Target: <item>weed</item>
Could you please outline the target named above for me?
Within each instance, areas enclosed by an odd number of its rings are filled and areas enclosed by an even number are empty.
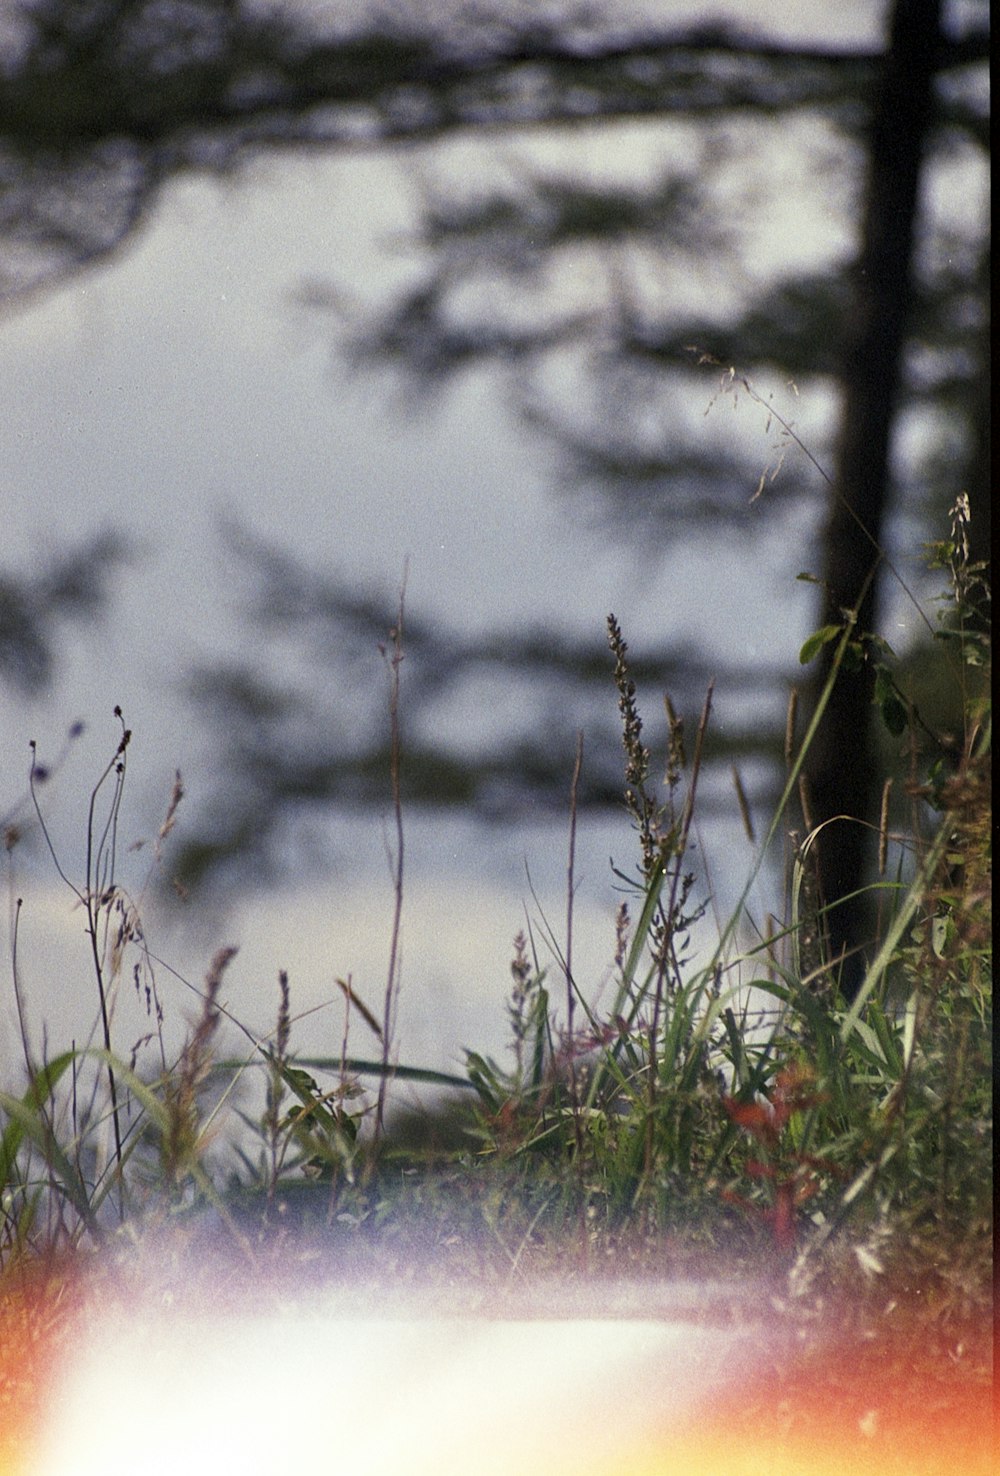
[[[264,1040],[232,1020],[220,991],[234,948],[215,952],[185,1044],[168,1059],[155,974],[137,903],[121,882],[119,836],[130,734],[122,718],[115,750],[89,795],[83,880],[73,883],[52,842],[39,797],[46,773],[33,756],[28,795],[57,871],[83,907],[100,1042],[37,1058],[22,1024],[27,1086],[0,1094],[0,1258],[6,1273],[61,1248],[103,1244],[117,1222],[138,1230],[151,1219],[207,1211],[251,1258],[280,1239],[278,1226],[322,1230],[328,1246],[382,1248],[398,1259],[416,1247],[518,1278],[538,1257],[588,1266],[633,1240],[654,1249],[677,1235],[702,1248],[766,1237],[806,1285],[847,1256],[867,1279],[934,1272],[937,1306],[961,1316],[983,1303],[990,1220],[991,872],[988,685],[976,679],[991,659],[982,572],[968,562],[967,504],[958,503],[948,537],[929,551],[950,584],[938,634],[959,668],[965,731],[950,748],[918,712],[886,644],[857,629],[851,612],[804,643],[803,660],[832,647],[831,674],[800,740],[793,697],[787,722],[785,783],[740,897],[707,957],[691,941],[704,912],[689,854],[712,688],[690,747],[670,700],[662,783],[655,782],[623,631],[613,615],[607,621],[624,750],[623,806],[637,837],[637,868],[613,872],[626,894],[614,913],[612,995],[599,1005],[580,982],[573,947],[577,791],[585,756],[581,738],[570,782],[565,939],[545,929],[553,961],[542,964],[531,927],[514,937],[507,1005],[511,1052],[506,1064],[470,1048],[462,1078],[394,1060],[394,1027],[400,980],[404,848],[400,671],[404,654],[403,601],[383,655],[388,669],[394,827],[392,944],[381,1012],[370,1008],[350,977],[336,982],[347,1008],[340,1054],[316,1059],[295,1054],[291,980],[280,972],[275,1030]],[[911,823],[893,825],[888,780],[879,828],[878,937],[855,998],[843,999],[826,939],[829,911],[812,882],[817,836],[799,780],[825,702],[845,662],[876,661],[876,697],[888,735],[901,746]],[[115,990],[132,950],[151,1016],[156,1069],[115,1041]],[[437,1130],[395,1137],[388,1089],[392,1079],[447,1093]],[[786,851],[784,916],[753,920],[749,898],[760,872],[778,848]],[[222,1017],[241,1029],[248,1047],[240,1059],[214,1059]],[[184,791],[178,776],[153,853],[157,867]],[[354,1054],[348,1034],[358,1024],[376,1039],[372,1056]],[[735,796],[750,844],[757,833],[736,774]],[[23,1023],[14,907],[13,989]],[[6,824],[8,863],[19,834],[13,815]],[[221,1141],[230,1149],[224,1170],[209,1151]]]

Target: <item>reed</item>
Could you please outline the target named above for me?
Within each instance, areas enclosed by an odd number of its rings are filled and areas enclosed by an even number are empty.
[[[0,1295],[28,1266],[107,1253],[108,1243],[170,1223],[197,1235],[207,1219],[251,1263],[280,1258],[291,1236],[321,1244],[327,1267],[437,1258],[457,1273],[514,1280],[538,1265],[576,1275],[609,1265],[661,1266],[663,1256],[766,1258],[783,1266],[791,1286],[932,1284],[936,1319],[981,1314],[989,1295],[991,1183],[990,713],[981,572],[968,564],[967,507],[956,505],[949,536],[929,551],[948,583],[937,628],[963,698],[964,732],[949,761],[926,751],[924,722],[896,677],[889,649],[856,631],[852,616],[807,640],[802,659],[835,642],[834,669],[802,738],[790,706],[784,790],[759,842],[737,774],[733,802],[752,846],[747,885],[707,956],[691,936],[713,898],[700,898],[690,851],[711,689],[690,748],[668,697],[667,752],[648,751],[624,633],[613,616],[607,621],[623,740],[623,809],[636,836],[636,869],[614,875],[629,897],[618,905],[609,942],[615,988],[602,1005],[580,977],[572,942],[577,787],[585,757],[581,740],[566,790],[569,825],[565,937],[546,932],[551,958],[542,959],[534,930],[516,934],[510,966],[510,1056],[502,1062],[469,1048],[461,1077],[394,1059],[394,1030],[403,895],[402,728],[403,609],[386,645],[396,838],[391,958],[381,1009],[349,978],[336,981],[347,1008],[340,1054],[321,1058],[296,1054],[294,982],[281,972],[274,1032],[262,1040],[231,1016],[220,990],[232,947],[214,953],[182,1048],[167,1056],[157,970],[136,897],[122,882],[121,818],[129,734],[124,725],[87,801],[84,875],[75,881],[53,844],[44,806],[45,770],[33,759],[28,796],[58,875],[82,905],[97,1024],[96,1041],[37,1056],[24,1032],[25,1081],[0,1091]],[[879,826],[879,869],[871,884],[880,928],[859,993],[846,1000],[824,942],[824,905],[809,885],[816,828],[798,832],[799,777],[822,707],[842,663],[860,655],[879,661],[878,702],[906,773],[909,826],[893,828],[887,800]],[[115,1038],[115,985],[128,972],[145,979],[153,1060]],[[785,854],[784,916],[753,915],[754,882],[772,857],[778,874]],[[392,1083],[410,1082],[439,1095],[423,1117],[393,1112]],[[178,775],[150,865],[157,871],[184,792]],[[223,1018],[242,1033],[244,1053],[219,1060],[214,1043]],[[19,902],[13,909],[11,988],[20,1007]],[[19,843],[20,817],[5,820],[8,865]],[[358,1029],[375,1041],[370,1053],[353,1045]]]

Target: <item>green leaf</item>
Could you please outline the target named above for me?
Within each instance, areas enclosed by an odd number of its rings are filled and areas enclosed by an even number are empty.
[[[863,647],[859,641],[851,640],[844,649],[841,664],[841,670],[846,673],[855,672],[860,669],[864,659]]]
[[[501,1104],[509,1094],[507,1084],[502,1079],[502,1074],[496,1064],[490,1059],[470,1050],[466,1050],[466,1062],[469,1081],[475,1089],[486,1108],[491,1111],[498,1111]]]
[[[15,1178],[15,1163],[25,1136],[34,1137],[29,1125],[34,1121],[43,1129],[45,1124],[43,1109],[51,1097],[60,1078],[76,1057],[76,1051],[67,1051],[37,1070],[20,1101],[4,1096],[6,1102],[16,1103],[16,1110],[6,1107],[8,1124],[0,1138],[0,1188],[6,1187]]]
[[[888,731],[895,737],[899,737],[906,729],[908,721],[907,710],[897,693],[890,672],[883,666],[878,666],[876,674],[874,700],[879,708],[882,720]]]
[[[56,1140],[49,1124],[39,1113],[36,1104],[0,1092],[0,1108],[9,1120],[5,1138],[13,1130],[20,1139],[26,1137],[37,1147],[53,1180],[70,1202],[82,1221],[96,1234],[98,1229],[86,1183],[79,1171]]]
[[[931,944],[935,956],[940,959],[944,958],[949,945],[953,940],[956,932],[953,920],[945,915],[933,918],[931,930]]]
[[[425,1084],[460,1089],[469,1089],[470,1084],[467,1078],[444,1072],[425,1068],[352,1057],[295,1057],[298,1067],[308,1067],[339,1073],[346,1071],[354,1075],[390,1076],[394,1079],[421,1082]],[[230,1069],[233,1063],[223,1062],[218,1064],[217,1069]],[[272,1054],[266,1048],[262,1052],[266,1060],[272,1061]]]
[[[809,636],[801,648],[799,655],[800,664],[809,664],[825,645],[838,638],[842,631],[842,627],[837,625],[826,625]]]

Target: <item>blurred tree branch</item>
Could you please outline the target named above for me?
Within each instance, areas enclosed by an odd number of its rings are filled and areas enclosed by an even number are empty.
[[[774,372],[840,404],[840,423],[810,435],[809,452],[837,467],[823,548],[827,621],[859,600],[875,542],[889,542],[895,519],[919,522],[964,489],[972,502],[973,557],[988,556],[988,222],[936,221],[920,202],[928,161],[982,161],[990,147],[986,26],[949,31],[936,0],[895,0],[885,45],[876,49],[787,46],[730,28],[621,26],[567,9],[540,23],[531,7],[425,13],[415,4],[385,13],[327,9],[324,30],[295,10],[184,0],[31,0],[21,6],[0,81],[0,295],[14,296],[113,251],[133,233],[166,178],[187,169],[227,172],[269,148],[376,149],[463,137],[494,145],[488,167],[461,190],[424,168],[423,216],[411,242],[419,268],[387,302],[356,302],[337,281],[303,283],[299,301],[332,320],[338,351],[350,366],[392,371],[417,401],[471,371],[504,370],[518,410],[558,448],[566,493],[593,492],[616,538],[657,549],[699,523],[749,525],[745,508],[761,467],[704,435],[705,381],[691,347],[752,374]],[[503,811],[518,793],[534,803],[563,789],[573,750],[561,755],[561,719],[601,668],[600,656],[549,631],[475,641],[409,622],[412,797]],[[381,745],[320,725],[304,691],[276,690],[252,667],[198,677],[245,783],[247,805],[232,805],[225,854],[250,846],[296,803],[369,796],[389,771]],[[745,236],[753,188],[725,206],[724,170],[763,176],[753,138],[806,117],[837,144],[844,197],[829,204],[850,244],[816,269],[766,276]],[[253,569],[251,614],[263,632],[292,632],[303,644],[376,641],[392,619],[369,600],[282,565],[278,551],[244,547]],[[538,738],[511,739],[504,753],[456,754],[419,725],[470,674],[505,669],[554,694]],[[579,142],[626,120],[695,127],[698,141],[686,159],[665,147],[660,175],[638,184],[601,176],[582,148],[569,169],[524,152],[496,167],[513,134],[534,145],[555,132]],[[864,821],[872,799],[856,771],[837,789],[846,753],[870,754],[874,716],[867,676],[832,706],[841,734],[817,750],[818,819],[845,811]],[[652,656],[645,677],[660,688],[704,675],[692,653]],[[816,517],[826,489],[792,477],[768,481],[768,505],[782,498]],[[706,260],[743,290],[692,306],[688,286]],[[825,875],[828,895],[860,886],[860,847]],[[905,425],[921,425],[917,451],[893,455]],[[610,793],[599,761],[579,801]],[[880,619],[874,595],[860,622]]]
[[[231,170],[258,150],[276,147],[369,147],[437,138],[466,129],[480,134],[562,123],[743,111],[772,113],[807,105],[835,112],[844,126],[864,127],[864,101],[878,64],[878,52],[781,46],[721,27],[651,28],[621,35],[575,19],[572,7],[548,21],[473,10],[435,25],[416,7],[381,14],[330,7],[326,31],[292,7],[268,9],[217,0],[24,0],[7,15],[7,59],[0,71],[0,239],[4,244],[0,297],[17,295],[117,248],[137,228],[166,177],[185,169]],[[979,31],[940,42],[934,64],[939,72],[965,68],[988,56],[988,34]],[[959,93],[949,105],[952,123],[984,137],[985,120]]]
[[[133,545],[117,533],[106,531],[67,550],[49,555],[31,576],[17,576],[10,572],[0,572],[0,682],[7,682],[24,696],[37,696],[51,681],[55,670],[59,628],[66,623],[84,624],[98,619],[107,604],[111,577],[116,567],[130,560],[134,551]]]

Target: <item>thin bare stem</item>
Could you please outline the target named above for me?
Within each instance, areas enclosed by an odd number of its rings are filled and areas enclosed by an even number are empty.
[[[704,741],[710,718],[715,679],[709,682],[696,736],[691,772],[680,824],[674,844],[674,863],[668,900],[664,913],[663,937],[658,947],[657,969],[652,1016],[649,1029],[649,1073],[645,1149],[645,1172],[647,1176],[652,1172],[654,1141],[654,1122],[658,1091],[658,1035],[665,1007],[666,974],[670,961],[677,967],[674,943],[677,914],[678,894],[681,882],[683,859],[686,853],[693,819],[696,793],[702,762]]]
[[[400,669],[403,659],[404,610],[408,565],[404,564],[404,572],[399,594],[397,623],[390,629],[391,656],[384,645],[380,648],[389,665],[390,768],[396,845],[394,864],[394,907],[384,1005],[382,1037],[382,1065],[376,1109],[375,1138],[379,1140],[384,1132],[384,1115],[389,1073],[395,1011],[399,985],[404,872],[404,834],[401,787]]]
[[[18,944],[19,925],[23,903],[23,899],[18,897],[13,908],[11,954],[12,982],[22,1050],[29,1080],[33,1078],[36,1069],[33,1064],[21,985]]]
[[[88,809],[85,885],[82,892],[69,878],[61,866],[42,813],[37,794],[37,783],[48,777],[48,771],[37,763],[35,744],[31,744],[32,760],[29,782],[30,796],[48,849],[60,878],[67,884],[83,905],[87,916],[87,930],[98,993],[103,1042],[106,1054],[116,1164],[120,1174],[123,1161],[122,1136],[116,1077],[111,1061],[112,1050],[108,998],[99,939],[99,915],[109,887],[101,887],[99,874],[108,858],[105,848],[110,835],[110,857],[113,874],[117,820],[123,790],[127,749],[132,732],[125,727],[120,707],[115,707],[115,714],[122,726],[122,735],[114,755],[92,789]],[[98,794],[111,774],[115,775],[115,792],[110,813],[100,840],[95,848],[95,811]],[[124,1201],[119,1197],[119,1214],[124,1219]]]
[[[728,391],[737,379],[752,402],[764,410],[770,419],[774,420],[814,467],[878,555],[878,562],[884,562],[930,633],[934,635],[934,627],[917,599],[889,557],[884,547],[873,535],[837,487],[833,479],[795,430],[793,425],[766,399],[756,389],[747,376],[733,367],[727,367],[713,355],[691,346],[688,351],[698,354],[698,363],[725,369],[722,386]],[[762,477],[756,496],[762,489],[766,477]]]
[[[565,972],[567,1004],[567,1036],[569,1047],[569,1080],[576,1146],[578,1153],[582,1151],[582,1129],[580,1118],[575,1059],[574,1023],[576,990],[572,962],[575,882],[575,854],[578,811],[578,792],[583,760],[584,740],[582,730],[578,735],[571,785],[569,845],[567,871],[567,894]]]
[[[92,790],[88,810],[85,903],[88,922],[87,928],[98,990],[104,1047],[109,1056],[107,1067],[116,1162],[120,1172],[122,1164],[122,1140],[116,1078],[110,1058],[112,1050],[108,998],[98,937],[99,916],[107,888],[101,885],[100,873],[108,859],[105,849],[110,833],[111,849],[108,889],[113,886],[114,846],[117,828],[117,818],[123,790],[127,748],[131,738],[131,731],[125,727],[121,709],[116,706],[115,714],[122,726],[122,735],[114,757]],[[94,847],[94,814],[98,793],[111,773],[115,774],[115,789],[110,814],[95,853]],[[121,1195],[119,1199],[119,1213],[124,1217],[124,1205]]]
[[[751,811],[738,767],[734,763],[731,767],[731,777],[744,831],[751,845],[756,844],[756,838]]]

